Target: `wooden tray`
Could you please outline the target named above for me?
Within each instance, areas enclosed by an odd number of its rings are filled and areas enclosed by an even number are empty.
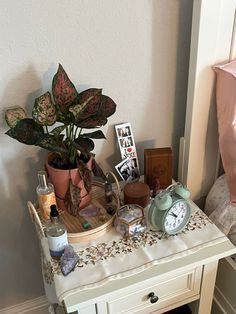
[[[92,217],[76,217],[72,215],[65,211],[59,211],[61,221],[66,225],[68,233],[68,242],[73,243],[84,241],[89,241],[94,239],[104,234],[111,229],[115,216],[117,210],[120,206],[120,197],[121,191],[119,183],[116,177],[112,172],[108,172],[106,176],[112,175],[115,180],[115,185],[113,185],[112,198],[112,203],[107,204],[105,200],[104,189],[104,184],[96,181],[92,182],[92,203],[100,209],[98,216]],[[39,238],[45,237],[45,231],[47,222],[43,219],[42,219],[40,211],[36,208],[39,208],[29,201],[27,203],[28,208],[31,218],[35,225]],[[82,225],[85,220],[89,221],[90,225],[91,225],[89,229],[85,230]],[[108,207],[111,207],[115,210],[112,216],[108,214],[106,210]],[[103,220],[98,218],[103,214]]]
[[[73,243],[84,241],[89,241],[94,239],[104,234],[111,229],[115,216],[114,212],[113,216],[109,215],[106,210],[109,206],[115,209],[115,212],[120,207],[119,197],[113,190],[112,195],[112,202],[108,204],[106,203],[104,195],[104,184],[97,182],[93,182],[92,187],[92,204],[101,209],[100,210],[99,215],[94,217],[86,217],[74,216],[65,211],[60,213],[60,218],[61,222],[65,224],[67,228],[68,236],[68,242]],[[89,222],[91,226],[88,230],[85,230],[82,225],[85,220]],[[103,220],[99,219],[103,214]]]

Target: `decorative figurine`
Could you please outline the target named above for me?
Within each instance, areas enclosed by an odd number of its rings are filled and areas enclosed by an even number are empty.
[[[86,230],[90,228],[91,226],[90,222],[86,220],[82,223],[83,228]]]
[[[161,187],[159,178],[158,176],[154,176],[153,180],[152,193],[152,198],[155,198],[156,194],[160,191]]]
[[[105,193],[105,197],[106,203],[111,203],[112,201],[112,184],[107,180],[106,180],[104,185]]]
[[[109,215],[113,216],[116,210],[112,207],[108,207],[106,210],[106,211]]]

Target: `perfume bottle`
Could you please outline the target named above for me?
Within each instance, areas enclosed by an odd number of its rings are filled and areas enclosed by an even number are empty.
[[[39,171],[38,174],[39,185],[38,186],[36,189],[36,190],[38,197],[39,208],[41,211],[42,215],[44,219],[50,219],[50,207],[52,204],[56,204],[56,200],[55,196],[54,189],[53,185],[50,183],[48,183],[47,178],[46,171]]]
[[[68,242],[66,226],[60,222],[59,214],[57,208],[55,204],[54,204],[50,206],[51,211],[50,212],[50,220],[51,220],[48,224],[46,228],[46,233],[48,241],[50,253],[51,257],[55,259],[59,259],[63,253],[65,248],[68,244]]]

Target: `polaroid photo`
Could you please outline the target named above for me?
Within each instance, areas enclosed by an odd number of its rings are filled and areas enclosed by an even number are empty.
[[[122,123],[124,124],[117,125],[115,126],[117,137],[121,155],[121,158],[124,159],[128,158],[131,159],[135,159],[135,163],[137,164],[137,168],[139,168],[136,150],[134,139],[132,131],[131,124],[129,123]]]
[[[140,177],[139,169],[138,168],[137,163],[137,159],[135,158],[133,159],[127,158],[123,160],[117,165],[115,167],[122,180],[128,182],[132,181]]]

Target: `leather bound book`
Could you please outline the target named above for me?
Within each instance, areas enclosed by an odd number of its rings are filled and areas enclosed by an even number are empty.
[[[164,189],[169,186],[172,182],[173,168],[173,156],[172,151],[170,147],[166,147],[163,148],[144,149],[144,180],[149,186],[151,190],[156,189]]]

